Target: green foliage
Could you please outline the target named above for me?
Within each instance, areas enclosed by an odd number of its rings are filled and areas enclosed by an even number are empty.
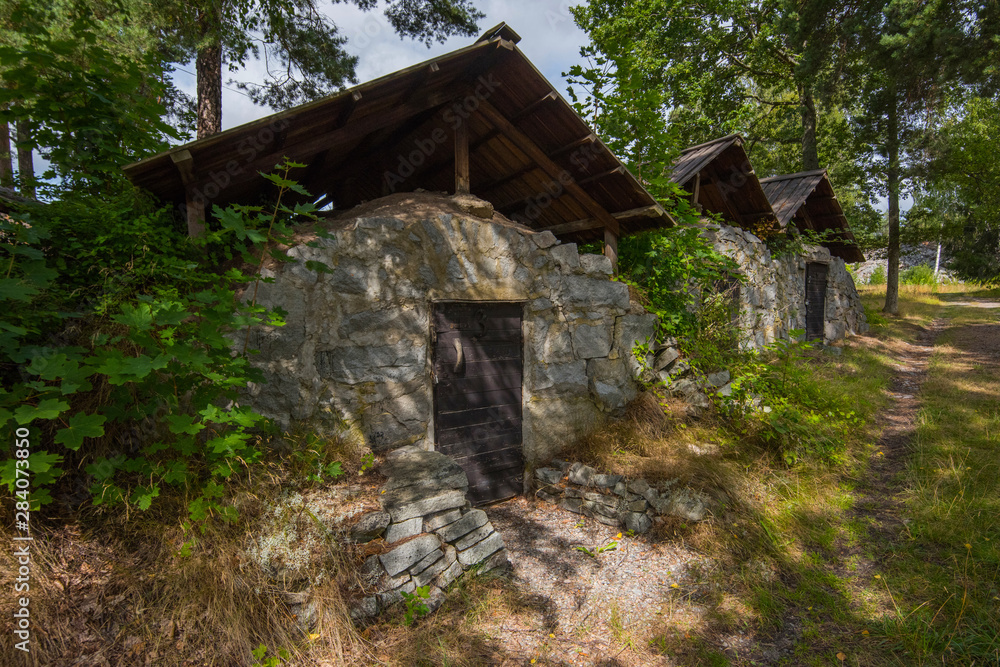
[[[430,585],[418,587],[411,593],[404,591],[401,592],[405,607],[404,618],[404,625],[408,627],[412,625],[416,619],[427,615],[430,611],[426,602],[429,598],[430,594]]]
[[[847,433],[861,423],[861,418],[854,410],[832,398],[814,378],[810,368],[808,355],[814,344],[802,339],[804,330],[791,330],[789,339],[775,340],[760,356],[750,356],[735,372],[731,384],[732,394],[727,397],[719,397],[720,405],[736,430],[746,436],[755,436],[779,453],[787,465],[791,465],[803,459],[815,459],[831,463],[838,461],[842,453]]]
[[[279,667],[281,664],[290,660],[291,656],[290,652],[286,649],[282,648],[278,648],[274,655],[269,655],[270,651],[266,645],[262,643],[251,652],[254,659],[253,667]]]
[[[311,216],[311,206],[286,207],[281,201],[286,192],[302,188],[286,178],[292,163],[267,178],[279,188],[274,206],[217,211],[221,226],[193,248],[154,225],[159,218],[137,216],[138,228],[149,233],[142,254],[135,253],[141,234],[117,229],[130,227],[127,211],[122,209],[95,230],[75,231],[63,222],[72,211],[82,211],[88,201],[101,210],[101,202],[86,200],[36,208],[29,226],[18,220],[2,220],[3,232],[15,242],[2,247],[7,274],[3,301],[3,388],[0,397],[0,423],[30,425],[34,442],[45,442],[48,449],[33,450],[34,488],[56,480],[56,465],[70,457],[89,477],[94,504],[148,509],[166,486],[188,492],[188,518],[195,523],[216,516],[228,521],[236,515],[222,501],[225,479],[261,458],[259,442],[268,425],[262,416],[237,402],[240,389],[261,376],[249,363],[249,328],[256,325],[281,326],[281,315],[237,298],[234,289],[239,283],[259,284],[261,263],[269,256],[288,260],[274,245],[291,240],[288,220]],[[192,259],[197,254],[232,258],[234,251],[257,265],[250,276],[236,269],[216,272]],[[89,271],[130,256],[127,268],[116,281],[87,285]],[[339,477],[339,463],[318,460],[318,475]],[[88,244],[93,247],[82,263],[68,262],[70,255]],[[10,462],[1,463],[0,482],[13,486]],[[61,234],[50,234],[45,223],[50,222]],[[81,292],[93,300],[74,302]],[[61,271],[47,265],[49,256]],[[234,342],[243,352],[233,355]],[[75,303],[76,311],[62,310]]]
[[[649,301],[648,308],[658,316],[661,336],[677,335],[696,330],[698,323],[698,309],[703,291],[711,291],[716,282],[737,274],[735,262],[718,252],[702,235],[702,228],[690,222],[693,214],[682,200],[679,204],[679,225],[651,231],[621,239],[619,246],[619,263],[620,279],[638,288]]]
[[[620,543],[616,540],[611,540],[607,543],[602,545],[595,545],[592,549],[582,545],[574,547],[575,549],[592,557],[593,558],[597,559],[600,554],[609,551],[616,550]]]
[[[882,285],[886,284],[886,271],[884,266],[878,265],[873,271],[868,280],[868,284],[873,285]]]
[[[28,128],[28,145],[39,150],[49,163],[49,170],[41,176],[47,180],[58,179],[62,189],[97,192],[107,189],[109,183],[125,186],[121,166],[165,148],[167,139],[180,136],[163,120],[164,73],[156,57],[122,57],[107,46],[106,33],[89,14],[79,9],[67,16],[57,16],[55,10],[28,2],[16,4],[9,21],[17,30],[0,30],[0,121],[19,122]],[[54,30],[52,25],[62,22],[61,30]]]
[[[939,281],[932,268],[926,265],[917,265],[904,270],[900,275],[900,283],[906,285],[919,285],[932,286],[937,285]]]

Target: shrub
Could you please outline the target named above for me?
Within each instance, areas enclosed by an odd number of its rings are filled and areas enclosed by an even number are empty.
[[[919,265],[908,268],[900,274],[900,283],[906,285],[921,285],[932,286],[938,284],[938,280],[932,268],[926,265]]]
[[[873,285],[885,285],[887,281],[886,276],[886,268],[880,265],[873,271],[868,280],[868,284]]]

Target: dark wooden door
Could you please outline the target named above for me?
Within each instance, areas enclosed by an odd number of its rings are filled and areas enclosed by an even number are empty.
[[[823,339],[825,326],[825,302],[827,278],[827,265],[819,263],[806,263],[806,340]]]
[[[433,359],[435,379],[434,389],[435,435],[437,450],[455,459],[468,474],[470,485],[467,498],[476,505],[514,496],[522,493],[523,477],[522,444],[522,304],[486,302],[436,304],[433,323],[434,349]]]

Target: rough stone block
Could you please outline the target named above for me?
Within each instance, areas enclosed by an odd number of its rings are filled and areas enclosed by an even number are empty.
[[[453,542],[479,528],[488,522],[488,518],[485,512],[481,510],[475,509],[466,513],[458,520],[442,528],[437,531],[438,536],[446,542]]]
[[[364,513],[355,525],[351,527],[350,538],[353,542],[360,543],[365,543],[375,539],[383,535],[390,522],[390,517],[388,513],[379,511]]]
[[[581,463],[575,463],[570,468],[568,472],[569,482],[582,486],[588,486],[591,482],[591,478],[596,473],[594,469]]]
[[[350,617],[355,620],[362,620],[374,617],[378,614],[378,599],[374,596],[369,596],[361,599],[350,611]]]
[[[434,535],[423,535],[403,544],[388,552],[379,556],[379,560],[389,576],[393,577],[403,572],[424,558],[433,551],[440,548],[440,540]]]
[[[413,580],[417,587],[421,587],[430,584],[436,580],[438,576],[457,562],[457,552],[453,547],[449,547],[450,551],[450,555],[446,554],[420,573],[413,576]]]
[[[629,294],[627,285],[623,283],[602,279],[579,276],[568,276],[565,281],[565,289],[563,294],[566,305],[573,307],[587,307],[593,304],[600,304],[623,311],[627,310],[629,306]]]
[[[649,484],[644,479],[635,479],[628,481],[627,485],[628,491],[640,495],[650,488]]]
[[[573,348],[577,358],[586,359],[607,357],[611,349],[611,337],[612,333],[607,326],[599,325],[579,325],[573,332]]]
[[[483,560],[505,546],[500,533],[495,533],[464,550],[458,552],[458,561],[464,566],[470,566]]]
[[[463,568],[456,558],[450,565],[435,578],[434,583],[437,586],[442,589],[446,589],[450,584],[462,574]]]
[[[570,273],[580,267],[580,257],[576,243],[567,243],[553,247],[550,252],[564,273]]]
[[[620,522],[617,516],[607,516],[597,513],[592,516],[600,523],[611,526],[619,526]]]
[[[536,497],[546,502],[552,503],[556,503],[560,500],[562,496],[558,494],[552,494],[541,490],[536,493]]]
[[[623,479],[621,475],[607,474],[595,474],[591,476],[590,484],[595,487],[609,489],[613,488]]]
[[[641,315],[624,315],[616,319],[614,335],[616,345],[623,354],[627,352],[631,353],[637,343],[652,343],[656,329],[656,316],[652,314],[643,314]]]
[[[625,514],[623,518],[623,525],[626,529],[638,534],[644,533],[650,529],[652,525],[650,518],[643,512],[636,512],[632,511]]]
[[[412,593],[416,587],[412,580],[400,587],[378,594],[379,606],[383,609],[399,602],[402,601],[402,592]]]
[[[510,564],[506,547],[501,549],[485,559],[482,564],[478,574],[483,574],[500,569],[509,568]]]
[[[709,374],[706,379],[706,385],[710,388],[719,388],[730,382],[730,372],[727,370],[723,370],[718,372]]]
[[[620,497],[625,498],[627,495],[627,487],[624,481],[620,481],[614,486],[613,492]]]
[[[423,518],[423,528],[424,532],[433,532],[461,518],[461,511],[458,509],[452,509]]]
[[[544,249],[556,245],[560,241],[549,231],[544,231],[544,232],[533,234],[530,237],[537,247]]]
[[[628,503],[628,508],[630,512],[645,512],[649,506],[648,502],[644,499],[641,499]]]
[[[557,468],[552,468],[544,467],[536,469],[535,474],[536,479],[543,484],[550,485],[556,484],[560,482],[563,475],[561,470]]]
[[[672,347],[668,347],[656,353],[653,365],[653,370],[657,372],[668,369],[680,356],[678,351]]]
[[[429,490],[458,489],[467,489],[468,481],[466,473],[453,459],[439,452],[418,450],[399,456],[393,456],[380,467],[380,472],[389,479],[384,487],[387,493],[405,487]]]
[[[420,574],[439,561],[444,559],[444,553],[440,548],[434,551],[433,551],[408,569],[408,573],[415,578],[417,574]]]
[[[600,381],[592,380],[592,390],[603,409],[612,412],[617,411],[625,407],[627,400],[625,394],[618,388]]]
[[[565,498],[558,504],[561,508],[574,513],[581,514],[583,513],[582,504],[582,499],[576,498]]]
[[[381,497],[382,506],[390,515],[394,522],[398,523],[416,517],[422,517],[426,515],[464,506],[466,501],[465,492],[461,490],[446,491],[434,495],[428,496],[421,492],[414,493],[411,486],[387,493]]]
[[[532,389],[536,391],[557,387],[564,388],[568,386],[580,388],[586,390],[588,383],[586,371],[586,361],[581,360],[561,363],[540,363],[533,369],[534,385]]]
[[[492,524],[488,522],[478,528],[468,533],[461,538],[454,542],[454,546],[461,551],[468,548],[491,535],[494,531]]]
[[[589,275],[598,276],[611,276],[613,273],[613,267],[610,258],[603,255],[589,254],[580,255],[580,261],[584,272]]]
[[[701,497],[688,489],[681,489],[671,495],[670,504],[668,509],[669,513],[680,518],[691,521],[702,521],[707,513],[707,508]]]
[[[394,523],[389,525],[385,533],[385,541],[390,544],[409,537],[422,533],[422,517],[415,517],[398,523]]]

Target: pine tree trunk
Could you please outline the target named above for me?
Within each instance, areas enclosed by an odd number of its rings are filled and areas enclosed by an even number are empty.
[[[21,195],[35,197],[35,183],[32,148],[30,144],[30,132],[27,119],[16,122],[18,169],[18,177]]]
[[[13,187],[13,163],[11,151],[10,128],[7,120],[0,122],[0,186],[5,187]]]
[[[886,298],[882,312],[893,315],[898,315],[898,303],[900,242],[899,215],[900,203],[899,144],[899,118],[898,99],[894,85],[890,90],[890,94],[887,123],[887,140],[886,145],[887,155],[888,227],[888,244]]]
[[[221,131],[222,107],[222,51],[217,11],[214,7],[198,16],[203,43],[198,51],[196,61],[197,91],[197,138],[201,139]]]
[[[809,171],[819,169],[817,137],[817,116],[814,99],[810,89],[806,88],[802,94],[802,153],[803,171]]]

